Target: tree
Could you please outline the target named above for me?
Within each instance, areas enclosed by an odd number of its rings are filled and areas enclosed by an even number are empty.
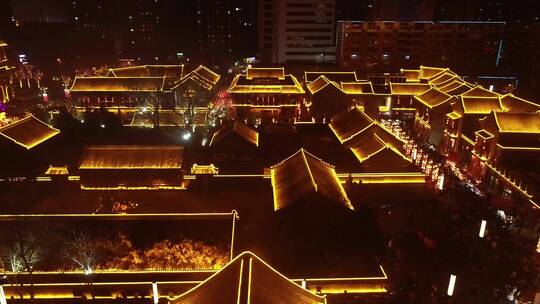
[[[33,233],[27,230],[18,229],[14,231],[14,240],[7,248],[7,253],[11,270],[14,272],[19,272],[26,271],[30,273],[38,262],[41,261],[41,246],[38,237]]]
[[[30,297],[34,298],[33,285],[33,278],[32,276],[35,265],[42,260],[42,247],[41,240],[38,234],[24,228],[19,227],[15,227],[7,242],[6,243],[8,244],[1,249],[2,255],[3,265],[7,265],[10,271],[16,275],[20,273],[25,272],[29,274],[30,287],[29,289]]]
[[[76,268],[81,268],[85,274],[91,274],[95,269],[97,258],[97,249],[94,242],[84,233],[74,235],[72,239],[67,242],[63,250],[63,256],[78,267]]]
[[[145,267],[151,269],[219,269],[226,265],[229,259],[228,251],[220,247],[208,245],[200,241],[196,241],[189,239],[184,239],[178,242],[173,242],[165,240],[155,244],[150,248],[146,250],[141,254],[145,262]]]

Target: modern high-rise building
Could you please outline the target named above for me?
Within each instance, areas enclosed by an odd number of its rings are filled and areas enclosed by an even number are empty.
[[[330,63],[335,62],[335,0],[276,0],[273,5],[273,63]]]
[[[335,12],[336,16],[336,20],[373,20],[375,17],[375,4],[376,0],[358,0],[354,1],[346,0],[335,0],[335,4],[336,8]]]
[[[19,25],[26,23],[60,23],[67,22],[67,13],[65,4],[66,0],[11,0],[10,2],[12,11],[15,21],[17,21]]]
[[[434,1],[428,0],[374,0],[375,20],[407,21],[420,20],[433,20],[434,5]],[[365,18],[360,20],[366,20]]]
[[[182,11],[187,15],[188,1],[181,8],[177,7],[175,2],[170,0],[138,0],[134,1],[126,0],[107,1],[103,0],[74,0],[68,2],[68,8],[69,20],[75,32],[74,47],[80,50],[86,50],[95,47],[95,42],[99,43],[101,47],[91,54],[77,54],[83,57],[95,57],[88,60],[107,64],[112,58],[127,61],[139,61],[147,63],[158,63],[171,62],[170,57],[176,53],[182,50],[175,41],[189,41],[189,36],[174,33],[181,33],[184,28],[189,28],[193,32],[194,23],[183,16]],[[174,18],[178,18],[178,24],[172,23]],[[180,26],[186,23],[190,26]]]
[[[247,0],[196,0],[195,13],[196,17],[197,42],[199,55],[203,56],[206,63],[218,64],[227,63],[246,57],[254,56],[256,52],[254,42],[256,39],[256,2]]]
[[[450,66],[461,73],[467,75],[478,75],[478,73],[492,73],[500,63],[502,52],[502,44],[505,22],[497,22],[449,21],[442,22],[420,21],[401,22],[389,21],[363,22],[344,21],[338,23],[337,38],[338,46],[337,51],[339,64],[348,69],[357,69],[369,72],[387,72],[403,68],[409,68],[420,65],[441,65]]]
[[[259,60],[265,63],[271,63],[272,59],[274,32],[274,10],[275,0],[258,0],[258,12],[257,16],[258,28],[257,32],[258,40],[258,52],[257,56]]]
[[[540,21],[535,22],[515,23],[507,25],[504,43],[504,51],[502,57],[501,63],[502,68],[505,73],[517,76],[519,80],[518,91],[521,96],[535,100],[540,100],[540,81],[537,76],[540,72]]]
[[[124,3],[119,6],[116,11],[123,11],[115,25],[115,51],[119,57],[138,58],[144,55],[148,57],[154,57],[154,62],[159,62],[159,58],[162,41],[160,36],[161,22],[164,15],[162,5],[164,1],[146,0],[141,0],[137,1],[119,1]]]

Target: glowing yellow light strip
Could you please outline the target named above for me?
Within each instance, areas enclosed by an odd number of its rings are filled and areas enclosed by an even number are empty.
[[[363,184],[421,184],[425,183],[425,175],[422,173],[353,173],[351,174],[345,173],[338,175],[342,183],[346,183],[350,175],[353,179],[357,179],[361,180]]]
[[[463,139],[468,143],[472,145],[474,145],[474,141],[470,139],[466,136],[462,134],[461,136],[462,138]]]
[[[178,296],[172,299],[173,303],[176,299],[178,299],[190,293],[199,288],[204,284],[220,274],[225,269],[230,265],[231,265],[239,259],[243,259],[243,256],[248,254],[251,252],[244,252],[236,257],[225,266],[201,282],[197,285]]]
[[[270,176],[262,174],[236,174],[238,175],[232,174],[216,174],[218,175],[214,175],[214,177],[230,178],[241,177],[262,177],[266,178]]]
[[[356,294],[379,293],[385,293],[389,291],[384,287],[377,286],[373,287],[367,287],[345,286],[324,287],[324,285],[321,289],[321,293],[326,294],[342,294],[346,292],[346,293],[351,294]],[[311,288],[309,289],[315,291],[319,288],[315,287]]]
[[[394,151],[397,154],[407,161],[410,162],[412,162],[412,160],[408,158],[398,149],[391,144],[384,141],[375,133],[374,132],[374,136],[383,144],[387,147]],[[397,139],[401,141],[404,145],[404,141],[396,137],[390,130],[386,129],[381,125],[381,127],[387,131]]]
[[[531,199],[529,199],[529,201],[533,206],[534,208],[539,209],[540,209],[540,205],[535,202]]]
[[[447,102],[452,99],[452,96],[449,95],[443,92],[436,89],[437,88],[433,88],[429,90],[435,90],[445,95],[447,98],[434,104],[430,104],[428,101],[423,99],[421,95],[414,96],[414,100],[415,99],[419,101],[427,107],[431,109]]]
[[[19,283],[15,285],[20,286],[27,286],[46,287],[79,286],[88,286],[88,282],[81,283],[64,282],[60,283]],[[93,282],[92,285],[101,286],[134,285],[148,285],[152,283],[152,281],[128,281],[130,282],[122,281],[116,282]],[[198,284],[202,281],[161,281],[158,283],[163,284],[171,285],[182,284]],[[58,272],[57,275],[63,274],[63,272]],[[12,287],[9,285],[3,285],[7,287]],[[212,273],[216,272],[218,270],[214,270]],[[19,275],[22,273],[18,273]]]
[[[427,122],[422,119],[417,115],[415,116],[415,120],[419,122],[421,124],[429,129],[431,129],[431,127]]]
[[[221,212],[211,213],[207,212],[193,213],[148,213],[126,214],[87,214],[77,213],[55,214],[0,214],[0,220],[7,220],[30,219],[34,218],[38,219],[43,218],[90,218],[94,219],[105,218],[143,218],[162,217],[166,218],[168,217],[173,218],[206,217],[218,217],[228,219],[237,211],[234,210],[230,212]],[[33,272],[37,274],[37,271]],[[47,271],[42,273],[48,273]],[[55,271],[50,273],[56,273]],[[147,271],[142,272],[146,273]]]
[[[245,75],[246,79],[250,80],[254,78],[266,78],[268,77],[273,78],[277,78],[282,80],[285,79],[285,72],[284,67],[274,68],[276,67],[266,68],[261,67],[259,68],[248,68]],[[256,73],[258,71],[272,71],[276,72],[281,76],[275,77],[275,75],[270,76],[266,75],[262,75],[258,73]],[[255,75],[251,75],[254,73],[255,72]]]
[[[271,181],[273,196],[274,207],[274,211],[278,210],[281,208],[278,201],[278,197],[277,186],[275,180],[275,171],[276,171],[274,167],[273,166],[270,170],[271,174]]]
[[[247,304],[250,304],[251,300],[251,288],[252,276],[252,272],[253,258],[250,258],[249,261],[249,269],[248,271],[249,275],[248,282],[247,299]]]
[[[480,137],[487,140],[488,139],[493,138],[494,136],[494,135],[487,131],[483,129],[482,130],[476,131],[475,134]],[[484,132],[488,134],[488,136],[483,136],[482,133]]]
[[[384,276],[368,277],[348,277],[326,278],[317,278],[295,279],[291,280],[294,281],[300,281],[305,280],[307,283],[312,282],[326,282],[347,281],[356,281],[377,280],[387,280],[388,278],[382,266],[380,264],[379,267],[383,275]]]
[[[374,155],[375,155],[387,148],[387,147],[383,142],[383,146],[379,149],[372,153],[364,157],[362,157],[358,151],[358,149],[352,148],[350,148],[354,155],[356,156],[360,163],[361,163],[368,159]]]
[[[231,261],[234,257],[234,248],[235,232],[236,220],[240,219],[236,210],[232,210],[232,231],[231,235],[230,254],[230,259]]]
[[[168,166],[155,165],[137,166],[120,166],[114,167],[96,166],[82,165],[78,168],[80,169],[89,170],[136,170],[153,169],[151,170],[157,169],[161,169],[165,170],[172,169],[177,170],[181,169],[181,163],[180,165]]]
[[[342,185],[340,184],[342,184],[336,173],[334,168],[331,168],[332,174],[333,177],[336,183],[338,184],[340,192],[345,199],[346,199],[345,203],[346,207],[352,210],[356,210],[355,209],[350,200]]]
[[[397,108],[392,108],[392,110],[399,111],[415,111],[416,109],[417,108],[405,107],[395,107]]]
[[[346,178],[350,175],[353,177],[382,177],[386,176],[401,177],[399,176],[411,177],[424,176],[424,174],[423,173],[415,172],[407,172],[399,173],[393,172],[389,172],[387,173],[344,173],[336,174],[341,178]]]
[[[448,136],[453,138],[457,138],[459,136],[456,134],[452,134],[445,130],[444,133]]]
[[[301,148],[299,152],[300,152],[303,158],[305,166],[307,170],[310,177],[311,182],[316,192],[318,189],[317,183],[316,183],[310,167],[308,162],[303,148]]]
[[[293,284],[303,292],[308,292],[308,293],[317,297],[323,301],[324,301],[324,297],[322,297],[316,294],[309,291],[307,291],[290,279],[286,277],[270,265],[268,263],[261,259],[256,255],[250,252],[245,252],[242,254],[246,254],[247,253],[252,255],[261,263],[270,269],[276,274],[287,281]]]
[[[528,200],[532,199],[532,195],[526,192],[525,190],[521,189],[521,187],[507,177],[501,172],[494,167],[492,166],[488,163],[486,163],[486,166],[489,168],[499,176],[505,181],[509,184],[511,185],[522,194],[527,197]]]
[[[312,95],[315,94],[329,85],[333,85],[337,90],[342,91],[343,91],[337,84],[329,79],[323,75],[321,75],[315,80],[307,85],[309,91]],[[318,81],[321,79],[325,82],[323,86],[317,87],[314,89],[311,87],[315,86],[315,82]]]
[[[264,105],[246,104],[236,104],[235,102],[235,106],[245,107],[258,108],[270,108],[289,107],[297,107],[300,105],[298,104],[289,104],[271,105]]]
[[[513,150],[522,150],[535,151],[539,151],[540,149],[540,147],[521,147],[507,146],[503,146],[497,143],[497,146],[502,149]]]
[[[332,130],[336,135],[342,144],[348,141],[358,135],[362,133],[366,130],[368,129],[376,123],[373,120],[369,125],[357,132],[352,135],[342,139],[342,136],[338,135],[332,126],[332,124],[329,124],[329,125]]]
[[[472,150],[471,153],[477,157],[482,161],[484,162],[487,161],[487,157],[486,156],[482,156],[477,152],[474,150]]]
[[[139,190],[185,190],[188,189],[184,186],[116,186],[108,187],[110,186],[105,187],[105,186],[101,187],[97,186],[96,187],[92,186],[87,186],[81,185],[81,189],[84,190],[111,191],[110,190],[116,191],[117,190],[134,190],[132,191]]]
[[[243,268],[244,261],[243,258],[240,262],[240,267],[239,276],[238,287],[237,300],[237,304],[240,304],[241,302],[241,288],[242,284]]]
[[[359,82],[360,81],[357,77],[356,71],[337,71],[327,72],[309,71],[304,71],[304,78],[307,83],[308,76],[307,78],[308,73],[310,75],[312,74],[324,76],[322,75],[354,75],[354,78],[356,82]],[[312,82],[316,80],[311,81]]]
[[[536,108],[540,108],[540,106],[539,105],[535,103],[516,96],[511,93],[508,93],[508,94],[500,96],[500,100],[502,101],[502,99],[507,97],[514,98],[515,98],[521,101],[529,104],[535,107]],[[510,110],[508,108],[504,108],[505,112],[506,111]]]

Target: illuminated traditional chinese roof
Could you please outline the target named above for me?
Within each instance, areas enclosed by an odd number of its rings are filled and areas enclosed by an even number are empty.
[[[1,40],[0,41],[0,47],[8,46],[7,45],[7,43],[5,41]]]
[[[201,65],[194,70],[178,81],[177,81],[175,85],[171,90],[173,90],[182,84],[189,80],[193,81],[199,84],[199,85],[207,90],[211,90],[215,86],[219,80],[221,76],[219,74],[215,73],[206,67]]]
[[[419,82],[420,78],[420,70],[402,69],[400,71],[402,75],[404,75],[406,78],[406,82]]]
[[[535,112],[540,111],[540,105],[515,96],[512,94],[506,94],[500,98],[501,104],[505,111],[510,112]]]
[[[481,86],[477,86],[462,94],[461,95],[461,96],[466,97],[497,97],[500,95],[496,93],[488,90],[484,88]]]
[[[164,77],[178,79],[182,78],[184,65],[141,65],[139,66],[135,66],[119,68],[109,69],[106,77]]]
[[[353,71],[349,72],[310,72],[306,71],[304,76],[305,78],[305,82],[308,84],[314,81],[322,76],[324,76],[328,79],[338,84],[343,82],[348,83],[354,82],[358,82],[359,80],[357,77],[356,72]]]
[[[476,131],[475,134],[480,137],[484,139],[489,139],[494,137],[494,135],[483,129]]]
[[[443,73],[428,80],[429,83],[436,86],[443,86],[455,80],[459,79],[459,77],[454,73],[449,70],[448,70]]]
[[[390,83],[390,88],[391,94],[402,95],[416,95],[421,94],[427,91],[431,88],[431,85],[426,83]]]
[[[388,132],[379,125],[377,124],[371,126],[366,130],[356,135],[346,143],[347,145],[353,152],[360,162],[363,162],[375,155],[387,149],[390,150],[402,158],[410,162],[410,160],[405,156],[405,152],[403,147],[404,143]]]
[[[429,79],[434,77],[446,71],[447,70],[446,68],[434,67],[420,66],[420,73],[419,78],[422,79]]]
[[[350,209],[354,209],[347,196],[336,174],[334,167],[326,163],[303,149],[300,150],[271,168],[271,175],[274,198],[274,209],[279,210],[303,199],[309,199],[309,196],[316,193],[321,195],[328,201],[344,206]]]
[[[384,149],[387,148],[386,144],[373,132],[363,132],[355,136],[354,138],[347,142],[348,145],[360,162],[362,162]]]
[[[332,81],[325,76],[321,74],[318,78],[311,82],[306,85],[308,90],[311,94],[314,94],[323,89],[327,86],[330,85],[334,87],[341,92],[341,88],[333,81]]]
[[[246,74],[246,79],[263,78],[269,78],[284,79],[285,75],[284,68],[248,68]]]
[[[362,81],[364,82],[357,81],[355,82],[340,82],[327,78],[325,74],[319,75],[319,77],[312,81],[307,83],[308,90],[311,94],[315,94],[330,85],[331,86],[341,92],[345,94],[352,94],[350,95],[359,94],[373,94],[373,88],[371,82]]]
[[[354,108],[346,112],[333,116],[329,125],[331,129],[339,140],[343,143],[352,137],[356,134],[362,131],[370,126],[375,123],[372,119],[359,108],[354,106]]]
[[[440,85],[436,87],[441,91],[446,93],[450,95],[459,95],[468,91],[471,89],[471,86],[464,82],[460,80],[454,80],[442,86]]]
[[[442,92],[435,88],[432,88],[427,91],[421,94],[414,96],[415,99],[419,101],[426,106],[430,108],[433,108],[443,104],[447,102],[453,97],[449,95],[443,92]]]
[[[466,97],[462,95],[461,100],[462,107],[465,114],[488,114],[492,111],[498,112],[503,111],[500,101],[498,97]]]
[[[167,84],[167,78],[163,77],[76,77],[69,91],[72,92],[159,92],[168,91]]]
[[[85,148],[79,169],[180,169],[182,165],[183,155],[183,147],[174,145],[156,146],[128,145],[105,145],[103,146],[89,146]]]
[[[326,304],[325,298],[317,295],[303,288],[287,278],[251,252],[243,252],[235,258],[223,268],[195,287],[170,301],[171,304],[247,304],[251,303],[266,304]]]
[[[191,174],[200,175],[215,175],[219,173],[219,168],[215,166],[213,165],[215,164],[203,165],[199,165],[195,163],[191,166],[190,172]]]
[[[216,132],[214,134],[210,142],[210,146],[213,146],[219,142],[229,134],[233,133],[238,135],[246,141],[258,147],[259,143],[259,136],[258,132],[254,130],[245,124],[235,120],[234,123],[230,124],[224,126]]]
[[[367,160],[372,156],[386,149],[389,149],[404,159],[410,162],[410,160],[406,158],[404,148],[405,142],[399,139],[387,129],[372,119],[359,109],[355,107],[347,112],[339,114],[333,117],[329,126],[341,143],[347,145],[353,152],[360,162]]]
[[[450,119],[455,120],[456,120],[462,117],[462,114],[459,113],[455,111],[448,113],[447,115]]]
[[[371,82],[367,82],[363,81],[365,82],[342,82],[341,85],[341,90],[346,94],[352,94],[350,95],[359,94],[373,94],[374,92],[373,87]]]
[[[262,93],[295,94],[305,94],[304,90],[294,75],[284,75],[283,68],[249,68],[245,75],[237,75],[233,80],[228,90],[229,93],[243,94]]]
[[[471,88],[471,86],[465,83],[453,89],[446,92],[447,94],[457,96],[462,94],[470,90]]]
[[[45,173],[45,175],[68,175],[69,173],[67,166],[49,166]]]
[[[540,113],[520,113],[498,112],[493,112],[489,115],[493,116],[496,122],[499,132],[506,133],[533,133],[537,134],[540,133]]]
[[[25,147],[26,149],[30,149],[42,143],[60,133],[60,131],[31,115],[0,128],[0,134],[10,140],[21,146]]]

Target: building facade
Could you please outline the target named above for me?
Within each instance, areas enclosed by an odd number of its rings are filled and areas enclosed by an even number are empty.
[[[258,42],[258,52],[257,56],[261,62],[268,64],[268,63],[272,63],[273,56],[274,30],[274,12],[275,0],[258,0],[258,11],[257,15],[258,25],[258,30],[257,34]]]
[[[349,69],[360,69],[370,72],[386,72],[395,71],[401,68],[413,68],[422,64],[451,66],[462,74],[469,74],[488,73],[494,71],[499,63],[502,52],[502,42],[505,22],[466,22],[450,21],[446,22],[408,21],[404,22],[388,21],[342,21],[337,24],[337,53],[338,63],[343,67]]]
[[[249,68],[245,74],[237,75],[233,80],[228,90],[235,108],[237,119],[245,120],[251,124],[256,124],[280,121],[292,123],[297,119],[299,105],[305,101],[305,91],[296,77],[290,74],[285,74],[284,68]]]
[[[8,102],[11,98],[13,94],[11,91],[10,79],[11,69],[8,59],[7,50],[8,45],[4,41],[0,40],[0,106],[2,108],[2,104]],[[1,108],[0,108],[0,112],[3,112]]]
[[[122,68],[110,69],[105,77],[76,77],[69,91],[72,99],[72,108],[77,112],[82,112],[94,109],[105,109],[118,115],[124,125],[151,125],[155,126],[166,125],[204,124],[207,108],[212,99],[215,87],[221,76],[202,65],[184,75],[182,65],[144,65]],[[145,120],[151,123],[145,124]]]
[[[251,47],[256,39],[256,4],[254,1],[238,0],[196,0],[195,5],[197,40],[198,49],[199,53],[205,56],[201,61],[207,64],[230,64],[242,58],[255,56],[256,51],[255,46]]]
[[[331,63],[335,62],[335,0],[276,0],[273,5],[273,63]]]

